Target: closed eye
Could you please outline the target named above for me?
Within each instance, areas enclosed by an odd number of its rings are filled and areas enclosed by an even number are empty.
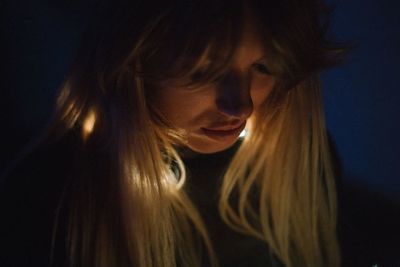
[[[191,82],[194,83],[200,83],[204,81],[207,77],[207,73],[206,70],[197,70],[197,71],[193,73],[190,77]]]
[[[261,63],[254,63],[253,66],[254,69],[258,72],[262,74],[269,75],[273,74],[271,72],[265,64]]]

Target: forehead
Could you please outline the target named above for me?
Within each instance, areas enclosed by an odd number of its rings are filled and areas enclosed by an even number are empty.
[[[232,64],[239,63],[243,63],[260,59],[265,54],[263,32],[259,30],[265,27],[258,25],[260,21],[254,18],[255,12],[251,11],[250,8],[245,8],[241,5],[233,5],[228,9],[221,8],[213,13],[206,12],[201,17],[198,12],[186,14],[184,17],[181,13],[173,15],[174,19],[170,20],[171,24],[167,27],[165,22],[158,25],[160,35],[156,35],[146,48],[146,54],[145,71],[151,73],[151,77],[162,80],[189,75],[199,67],[201,68],[205,65],[204,60],[208,61],[210,75],[216,75],[222,72]]]
[[[258,60],[265,56],[266,50],[264,45],[260,36],[260,32],[254,20],[248,15],[243,22],[244,23],[238,44],[237,44],[235,61],[243,61],[241,62]]]

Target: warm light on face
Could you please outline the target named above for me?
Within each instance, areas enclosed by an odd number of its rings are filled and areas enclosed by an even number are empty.
[[[197,87],[188,87],[179,82],[169,84],[156,91],[154,97],[155,105],[166,120],[174,129],[180,130],[185,133],[185,140],[187,147],[196,152],[206,154],[219,152],[229,148],[240,138],[244,138],[248,133],[246,129],[252,117],[264,104],[275,83],[275,78],[268,70],[267,66],[268,62],[264,45],[255,26],[250,19],[245,26],[240,40],[233,55],[231,64],[217,82],[201,84]]]

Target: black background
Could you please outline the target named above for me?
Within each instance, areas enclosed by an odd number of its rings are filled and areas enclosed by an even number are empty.
[[[393,0],[338,0],[330,2],[337,6],[333,18],[331,35],[340,41],[350,41],[358,44],[358,48],[351,54],[345,64],[322,74],[328,128],[335,142],[343,166],[344,178],[344,188],[342,192],[342,225],[349,266],[370,266],[375,263],[382,267],[400,266],[399,206],[400,202],[400,130],[399,123],[400,107],[399,68],[400,54],[400,2]],[[37,134],[50,118],[54,98],[57,90],[63,80],[91,11],[95,0],[85,1],[70,0],[44,1],[3,0],[0,4],[1,16],[1,80],[0,117],[1,133],[0,146],[1,150],[0,171],[4,169],[33,136]]]

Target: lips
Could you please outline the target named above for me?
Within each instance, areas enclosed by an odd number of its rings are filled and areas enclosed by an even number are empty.
[[[235,127],[230,126],[226,126],[213,128],[202,128],[203,133],[208,136],[214,139],[218,139],[235,138],[240,135],[240,134],[245,127],[246,125],[246,121]]]

